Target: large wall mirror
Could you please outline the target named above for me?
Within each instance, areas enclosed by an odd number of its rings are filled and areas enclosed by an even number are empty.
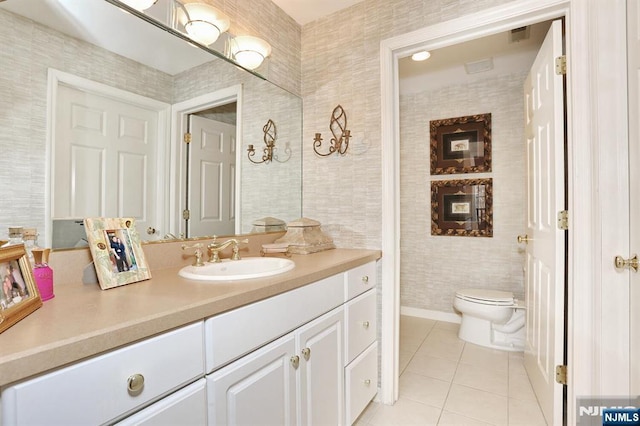
[[[121,8],[113,0],[6,0],[0,3],[0,123],[2,202],[0,209],[0,240],[9,226],[38,227],[40,243],[56,248],[81,246],[84,233],[80,219],[89,216],[136,217],[139,233],[149,240],[186,236],[191,237],[250,233],[256,220],[272,216],[286,222],[301,217],[302,139],[302,99],[265,80],[266,70],[250,72],[225,59]],[[247,146],[254,145],[258,159],[265,145],[264,127],[269,120],[277,126],[276,148],[281,160],[257,164],[248,160]],[[125,144],[113,157],[100,141],[111,130],[107,111],[115,100],[133,108],[114,115],[114,138]],[[208,150],[231,153],[228,160],[206,157]],[[205,185],[214,176],[222,180],[224,175],[225,187]],[[135,151],[137,141],[152,153]],[[191,144],[184,143],[184,133],[191,132]],[[57,183],[66,181],[66,193]],[[232,162],[222,167],[220,161]]]

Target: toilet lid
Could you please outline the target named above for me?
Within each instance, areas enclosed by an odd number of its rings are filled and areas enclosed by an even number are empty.
[[[514,302],[513,293],[504,291],[485,289],[462,289],[457,291],[456,292],[456,297],[473,302],[482,302],[497,305],[512,305]]]

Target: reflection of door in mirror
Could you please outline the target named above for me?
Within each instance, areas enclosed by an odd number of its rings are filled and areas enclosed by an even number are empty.
[[[201,114],[217,117],[221,116],[230,117],[229,123],[215,120],[192,114],[189,117],[189,132],[192,136],[188,147],[187,208],[190,213],[186,221],[187,237],[209,235],[231,235],[235,234],[236,148],[235,103],[228,105],[232,108],[218,107]],[[230,115],[224,111],[231,111]]]
[[[52,247],[82,246],[86,231],[79,224],[84,217],[131,217],[136,219],[138,229],[143,240],[157,239],[162,226],[163,210],[158,208],[162,197],[156,187],[156,176],[164,174],[161,161],[162,147],[159,126],[162,119],[160,110],[151,108],[146,101],[135,95],[118,96],[112,88],[102,87],[109,90],[108,96],[94,83],[85,81],[86,85],[94,85],[96,90],[57,84],[54,113],[55,130],[53,134],[52,176],[53,180],[51,202],[52,221]]]

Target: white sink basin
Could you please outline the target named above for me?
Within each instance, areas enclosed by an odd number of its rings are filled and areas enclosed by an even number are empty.
[[[286,272],[294,268],[295,264],[292,260],[280,258],[256,257],[249,257],[234,261],[226,259],[218,263],[209,263],[205,262],[205,266],[187,266],[182,268],[178,273],[181,277],[194,280],[213,281],[238,280],[266,277]]]

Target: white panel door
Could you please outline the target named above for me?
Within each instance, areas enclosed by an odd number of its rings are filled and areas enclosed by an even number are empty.
[[[98,95],[64,85],[60,85],[57,92],[53,181],[52,212],[53,219],[81,219],[85,217],[134,217],[141,239],[156,238],[146,232],[148,227],[157,228],[156,188],[158,141],[158,112],[126,102]]]
[[[629,166],[630,176],[630,252],[631,256],[640,253],[640,222],[637,217],[640,210],[640,8],[637,1],[628,1],[627,5],[628,11],[628,30],[629,92],[629,150],[630,162]],[[632,272],[629,291],[630,295],[630,303],[629,307],[630,319],[630,368],[630,386],[629,395],[640,395],[640,336],[640,274]]]
[[[290,360],[295,351],[295,336],[290,334],[274,342],[207,376],[207,387],[210,425],[273,425],[284,426],[297,424],[296,413],[297,408],[296,389],[297,370]]]
[[[189,127],[192,138],[189,148],[189,171],[187,195],[187,207],[190,212],[190,218],[187,222],[187,236],[220,235],[233,235],[235,231],[235,198],[236,126],[193,115],[189,115]]]
[[[326,315],[317,319],[298,330],[298,350],[297,354],[300,358],[300,383],[301,425],[338,425],[343,423],[343,389],[344,385],[343,354],[343,325],[344,321],[343,309],[339,308]]]
[[[548,424],[562,424],[562,385],[555,383],[555,366],[563,363],[564,315],[565,231],[559,230],[557,224],[557,213],[564,209],[564,150],[563,77],[555,73],[555,59],[562,55],[562,27],[560,21],[554,21],[533,64],[525,83],[525,129],[528,173],[527,178],[527,233],[529,240],[526,249],[525,278],[525,294],[527,313],[526,327],[525,366]]]

